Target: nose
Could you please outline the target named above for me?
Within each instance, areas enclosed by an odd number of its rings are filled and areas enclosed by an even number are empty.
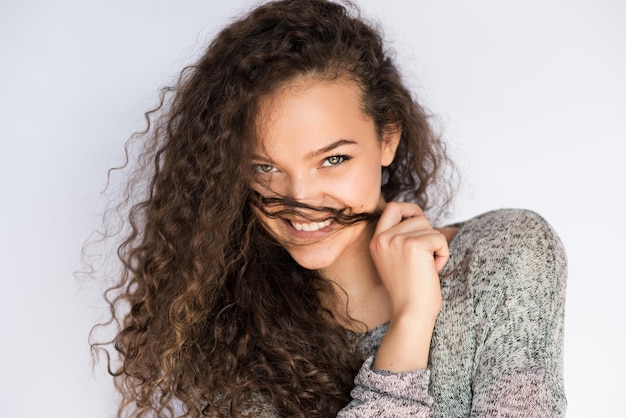
[[[295,176],[291,176],[289,180],[288,195],[292,199],[306,203],[312,203],[319,194],[319,185],[314,177],[305,173],[306,174],[299,174]]]

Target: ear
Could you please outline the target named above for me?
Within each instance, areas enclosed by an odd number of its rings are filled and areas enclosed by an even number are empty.
[[[396,151],[400,141],[402,132],[402,126],[398,123],[396,124],[391,124],[387,125],[383,128],[382,139],[381,166],[386,167],[390,165],[393,161],[395,157]]]

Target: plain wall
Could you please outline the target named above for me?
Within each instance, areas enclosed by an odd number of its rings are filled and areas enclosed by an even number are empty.
[[[553,0],[516,2],[447,0],[360,1],[365,16],[379,20],[408,80],[427,107],[437,115],[462,174],[463,186],[450,221],[462,220],[488,210],[503,207],[526,207],[543,214],[559,233],[568,251],[570,267],[566,311],[565,374],[569,417],[620,416],[626,371],[625,278],[623,263],[625,246],[624,197],[626,141],[626,4],[620,0],[557,1]],[[143,129],[142,113],[156,103],[157,89],[173,80],[184,65],[192,62],[219,27],[250,4],[241,0],[227,2],[146,0],[95,2],[78,1],[4,0],[0,5],[0,276],[0,417],[113,417],[115,398],[102,364],[92,373],[87,338],[90,327],[105,313],[97,285],[75,279],[72,273],[80,267],[81,244],[98,224],[107,169],[121,162],[124,142],[136,130]]]

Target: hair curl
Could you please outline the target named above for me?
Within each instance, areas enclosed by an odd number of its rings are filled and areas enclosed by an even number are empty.
[[[182,71],[177,84],[162,91],[160,106],[146,114],[148,129],[128,143],[141,142],[140,166],[131,177],[125,202],[117,208],[128,207],[125,237],[117,251],[122,267],[117,283],[105,293],[111,309],[111,322],[120,327],[112,342],[92,342],[95,352],[113,343],[120,364],[114,366],[107,350],[109,369],[123,398],[118,415],[128,412],[137,417],[173,415],[172,402],[182,401],[185,416],[238,416],[255,413],[255,403],[264,402],[280,416],[330,417],[348,402],[353,379],[362,361],[357,349],[358,335],[345,330],[321,300],[333,295],[333,286],[313,272],[301,268],[265,231],[254,214],[250,175],[251,147],[259,99],[303,75],[324,78],[348,77],[361,87],[364,112],[372,118],[379,132],[397,126],[403,130],[395,161],[384,170],[381,191],[387,200],[413,201],[429,211],[444,207],[451,193],[445,171],[448,161],[444,146],[429,124],[429,116],[406,88],[385,49],[380,35],[350,8],[324,0],[287,0],[264,4],[220,32],[197,63]]]

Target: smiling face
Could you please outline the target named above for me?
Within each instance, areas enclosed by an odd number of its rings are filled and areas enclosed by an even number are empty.
[[[356,83],[345,79],[325,81],[308,78],[296,82],[261,100],[254,163],[257,184],[253,187],[265,197],[287,197],[315,207],[346,208],[348,214],[372,212],[381,207],[381,167],[392,163],[400,132],[385,133],[381,141],[374,123],[362,110],[361,91]],[[308,269],[323,270],[331,269],[338,260],[366,251],[374,227],[363,222],[344,227],[333,220],[331,214],[303,209],[299,213],[270,218],[257,211],[267,230],[284,246],[298,264]]]

